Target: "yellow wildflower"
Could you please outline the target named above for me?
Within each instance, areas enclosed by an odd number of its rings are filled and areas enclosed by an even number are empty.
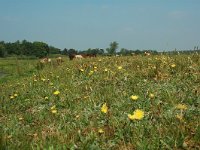
[[[131,120],[134,120],[134,115],[128,114],[128,118]]]
[[[156,96],[152,93],[150,93],[149,96],[149,98],[153,98],[152,99]]]
[[[177,114],[176,117],[178,119],[181,121],[183,120],[183,115],[181,115]]]
[[[175,64],[171,64],[172,69],[173,68],[177,66]]]
[[[90,76],[91,75],[95,72],[91,70],[88,75]]]
[[[14,99],[14,96],[12,95],[11,94],[10,99]]]
[[[22,117],[17,118],[20,120],[18,121],[21,121],[25,118]]]
[[[41,79],[43,82],[47,80],[43,78],[42,78]]]
[[[107,105],[106,104],[105,102],[101,108],[101,112],[106,113],[107,113],[108,109]]]
[[[14,96],[15,97],[17,97],[19,95],[15,93]]]
[[[54,109],[50,111],[54,114],[58,112],[56,111],[58,110]]]
[[[58,90],[53,93],[55,95],[59,95],[60,93]]]
[[[56,106],[54,104],[51,108],[51,110],[57,109],[56,108]]]
[[[46,96],[43,98],[46,100],[48,100],[48,97]]]
[[[102,134],[103,132],[104,134],[104,130],[100,128],[99,130],[98,128],[98,133]]]
[[[85,69],[80,69],[81,72],[85,71],[83,70]]]
[[[128,113],[128,118],[131,120],[139,120],[143,119],[144,115],[144,111],[140,110],[141,109],[136,109],[133,113],[133,115],[129,114]]]
[[[107,68],[103,71],[107,72],[109,70]]]
[[[118,66],[118,70],[121,70],[122,68],[122,66]]]
[[[133,100],[136,100],[140,97],[136,95],[132,95],[130,98]]]
[[[50,108],[52,110],[50,111],[54,114],[57,113],[56,106],[54,105]]]
[[[175,107],[178,109],[185,110],[187,109],[187,106],[184,104],[179,104]]]
[[[85,96],[82,98],[86,99],[90,96]]]

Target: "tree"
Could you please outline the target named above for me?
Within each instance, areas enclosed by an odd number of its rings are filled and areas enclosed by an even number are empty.
[[[123,47],[120,51],[120,54],[125,55],[126,55],[130,54],[130,51],[124,48]]]
[[[60,54],[61,52],[61,50],[52,46],[49,46],[49,54]]]
[[[107,53],[112,55],[115,54],[119,44],[115,41],[110,43],[110,48],[107,48],[106,51],[109,52]]]
[[[68,51],[65,47],[64,50],[60,53],[63,55],[68,55]]]
[[[7,53],[4,45],[0,43],[0,57],[5,57]]]
[[[79,53],[74,49],[73,50],[72,48],[68,50],[68,55],[75,54]]]
[[[40,42],[33,42],[33,46],[34,54],[36,57],[40,57],[40,58],[48,55],[49,53],[49,47],[46,43]]]

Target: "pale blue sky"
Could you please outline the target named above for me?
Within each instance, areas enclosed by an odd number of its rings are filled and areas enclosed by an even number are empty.
[[[78,50],[84,50],[90,48],[105,48],[109,47],[110,42],[115,41],[119,42],[119,48],[136,49],[174,50],[175,49],[193,49],[194,46],[200,46],[200,0],[0,0],[0,41],[11,42],[15,42],[16,40],[41,41],[45,42],[60,49],[67,48],[74,48]]]

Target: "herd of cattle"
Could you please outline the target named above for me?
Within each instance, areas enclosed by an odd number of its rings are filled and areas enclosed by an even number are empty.
[[[84,58],[88,58],[97,57],[96,54],[70,54],[69,56],[69,60],[80,59]],[[43,65],[44,64],[51,63],[52,62],[51,58],[46,57],[39,60],[39,62],[40,66],[42,64]],[[56,60],[57,65],[63,64],[61,63],[64,62],[62,57],[57,57]],[[149,56],[152,55],[148,52],[145,52],[144,54],[145,56]],[[131,55],[136,55],[134,53]],[[117,58],[119,55],[116,55]]]

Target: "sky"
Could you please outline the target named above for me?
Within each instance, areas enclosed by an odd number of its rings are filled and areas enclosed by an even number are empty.
[[[134,50],[138,49],[143,50],[152,49],[150,50],[165,51],[177,49],[178,50],[184,50],[193,49],[195,45],[200,47],[200,0],[0,0],[0,41],[11,42],[26,40],[31,42],[36,41],[41,41],[58,48],[62,49],[67,48],[73,48],[77,50],[86,50],[89,48],[107,48],[111,42],[115,41],[119,43],[119,49],[124,48]]]

